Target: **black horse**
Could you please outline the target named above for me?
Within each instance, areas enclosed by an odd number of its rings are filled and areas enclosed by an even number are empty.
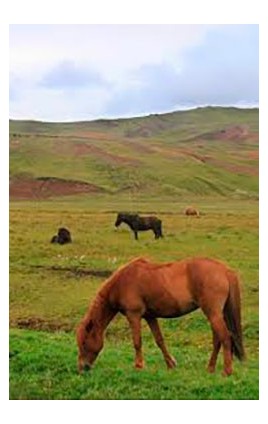
[[[151,216],[141,217],[137,214],[123,213],[118,213],[115,225],[117,227],[122,223],[126,223],[131,229],[134,233],[136,241],[138,238],[138,231],[143,231],[152,230],[155,235],[155,239],[163,237],[162,232],[162,221],[155,216]]]
[[[58,234],[53,236],[51,240],[51,243],[56,243],[63,244],[70,243],[72,242],[71,237],[70,231],[68,229],[64,228],[59,228],[58,230]]]

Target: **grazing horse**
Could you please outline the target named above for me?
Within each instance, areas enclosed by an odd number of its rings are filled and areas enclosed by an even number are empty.
[[[117,227],[122,223],[126,223],[131,229],[134,233],[136,241],[138,238],[138,231],[143,231],[152,230],[155,235],[155,239],[163,237],[162,232],[162,221],[155,216],[151,216],[141,217],[137,214],[124,213],[120,212],[122,213],[118,213],[115,225]]]
[[[118,269],[102,286],[77,329],[77,341],[79,350],[78,361],[78,372],[91,368],[103,346],[104,340],[104,332],[110,322],[115,316],[119,312],[126,316],[131,328],[135,353],[135,368],[143,368],[144,364],[142,351],[141,328],[141,318],[145,319],[150,327],[156,343],[161,350],[168,368],[174,368],[177,362],[169,353],[165,344],[157,318],[173,318],[182,316],[200,308],[210,323],[213,335],[213,350],[208,365],[208,372],[214,372],[219,351],[223,346],[224,366],[223,375],[230,375],[232,371],[232,358],[234,353],[240,361],[245,357],[242,339],[240,303],[240,287],[238,278],[235,272],[219,261],[206,258],[195,258],[161,264],[154,263],[142,258],[138,258]]]
[[[200,217],[200,214],[198,210],[192,207],[187,207],[185,210],[185,215],[190,216],[195,216]]]

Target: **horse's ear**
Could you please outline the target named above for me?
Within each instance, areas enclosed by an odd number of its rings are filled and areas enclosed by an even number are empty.
[[[90,332],[91,328],[92,330],[93,325],[93,321],[91,320],[86,324],[85,328],[86,332]]]

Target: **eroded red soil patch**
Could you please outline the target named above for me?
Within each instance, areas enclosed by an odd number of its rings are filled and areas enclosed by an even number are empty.
[[[247,126],[242,126],[238,125],[236,126],[231,126],[223,129],[219,131],[211,132],[203,134],[201,137],[202,139],[229,140],[234,140],[247,138],[250,135],[249,130]]]
[[[11,179],[9,189],[10,199],[23,199],[27,200],[38,199],[44,199],[52,197],[61,196],[71,195],[83,193],[97,193],[105,191],[101,187],[81,181],[69,180],[51,177],[29,178],[22,178],[16,177]]]
[[[258,160],[259,158],[259,152],[257,151],[250,151],[247,153],[249,158],[254,160]]]

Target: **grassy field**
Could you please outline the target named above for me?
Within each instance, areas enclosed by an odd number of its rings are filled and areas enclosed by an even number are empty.
[[[259,399],[259,348],[258,222],[258,111],[216,108],[208,108],[203,110],[155,116],[130,120],[100,121],[90,123],[52,124],[24,121],[10,121],[10,177],[11,185],[10,224],[10,399]],[[222,354],[215,375],[208,375],[206,368],[212,345],[210,327],[200,310],[179,319],[169,319],[160,321],[169,350],[176,357],[178,364],[176,370],[168,371],[145,323],[143,327],[143,343],[146,365],[144,371],[136,371],[133,367],[134,354],[129,328],[123,316],[117,316],[107,329],[105,346],[92,371],[81,376],[76,373],[77,349],[75,339],[75,329],[104,279],[121,265],[138,256],[145,256],[160,262],[176,260],[191,256],[206,256],[220,259],[239,272],[242,282],[242,314],[244,339],[247,356],[246,363],[234,362],[234,373],[229,379],[221,376]],[[141,233],[139,241],[135,241],[128,228],[123,225],[118,229],[113,226],[119,210],[125,210],[156,214],[162,219],[164,238],[155,241],[151,232]],[[50,239],[61,225],[71,229],[73,243],[65,246],[50,244]],[[102,190],[95,193],[88,192],[77,194],[72,191],[77,181],[93,184]],[[63,183],[74,181],[69,187],[70,191],[55,196],[55,186],[44,189],[47,178],[52,179],[59,191]],[[187,217],[182,213],[189,204],[198,207],[201,212],[201,218]]]
[[[156,241],[149,232],[141,234],[139,242],[135,241],[127,228],[114,230],[115,213],[108,210],[89,212],[83,204],[79,207],[75,204],[68,208],[68,203],[28,205],[12,204],[10,212],[10,321],[11,325],[10,340],[10,397],[28,399],[232,399],[258,399],[258,206],[256,202],[233,203],[226,201],[213,206],[203,204],[204,215],[199,219],[186,217],[181,213],[171,214],[167,212],[173,206],[168,204],[166,213],[160,205],[158,215],[162,217],[165,239]],[[211,336],[209,326],[202,314],[198,311],[179,319],[162,320],[161,324],[170,350],[179,362],[176,371],[167,371],[160,353],[153,343],[152,337],[145,325],[143,331],[145,355],[147,366],[143,372],[133,370],[133,350],[128,326],[123,317],[118,316],[108,328],[105,348],[92,373],[79,377],[76,372],[76,348],[74,330],[104,278],[81,274],[80,270],[110,272],[133,257],[140,255],[148,256],[158,261],[172,260],[197,255],[212,256],[225,261],[240,273],[243,283],[243,324],[248,360],[242,365],[235,361],[233,377],[227,379],[221,378],[222,357],[216,374],[212,377],[206,373],[205,369],[211,347]],[[71,228],[74,240],[73,244],[62,246],[49,244],[50,237],[61,223]],[[141,209],[147,210],[149,206],[145,204]],[[181,211],[182,205],[176,205]]]

